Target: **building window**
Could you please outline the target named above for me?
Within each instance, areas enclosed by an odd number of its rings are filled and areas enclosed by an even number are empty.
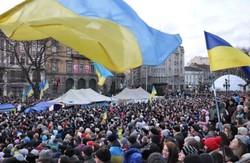
[[[72,73],[72,69],[73,71],[72,66],[72,62],[67,62],[66,65],[66,72],[68,73]]]
[[[12,54],[10,57],[10,64],[13,65],[15,64],[15,58]]]
[[[54,60],[52,60],[51,65],[51,72],[58,72],[58,61]]]

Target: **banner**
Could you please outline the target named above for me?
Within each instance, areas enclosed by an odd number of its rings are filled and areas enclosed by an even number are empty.
[[[73,63],[73,72],[74,74],[78,74],[79,72],[79,64],[77,63]]]
[[[88,63],[84,64],[84,74],[90,74],[90,65],[91,64]]]

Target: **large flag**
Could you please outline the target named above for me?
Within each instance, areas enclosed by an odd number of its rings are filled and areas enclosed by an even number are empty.
[[[150,103],[152,103],[153,99],[153,95],[154,97],[157,93],[157,92],[154,86],[152,86],[152,88],[150,98]]]
[[[215,71],[225,69],[239,67],[246,66],[250,66],[250,58],[248,55],[237,49],[232,47],[230,44],[221,38],[213,34],[206,32],[205,33],[206,47],[207,47],[210,63],[210,69],[211,71]]]
[[[105,83],[107,77],[113,76],[113,74],[103,66],[95,62],[93,62],[94,67],[96,71],[98,78],[98,85],[102,85],[101,86]]]
[[[101,0],[101,4],[99,0],[39,0],[26,0],[0,16],[0,29],[10,38],[16,40],[36,40],[51,37],[79,52],[83,54],[88,58],[104,66],[110,70],[116,72],[122,72],[143,65],[158,65],[164,62],[166,59],[182,42],[181,38],[178,34],[174,35],[160,32],[150,27],[137,15],[135,11],[122,0]]]
[[[42,100],[44,93],[44,89],[43,87],[40,91],[40,98],[38,99]]]

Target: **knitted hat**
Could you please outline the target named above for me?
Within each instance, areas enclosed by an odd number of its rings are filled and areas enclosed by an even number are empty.
[[[198,154],[198,152],[196,148],[192,146],[188,145],[189,146],[184,146],[182,149],[183,152],[186,156],[190,154]]]
[[[93,148],[92,147],[87,145],[88,146],[84,146],[82,150],[83,153],[88,156],[91,156],[93,152]]]
[[[35,149],[32,149],[30,153],[36,156],[39,156],[39,151]]]
[[[23,148],[24,149],[20,149],[19,152],[21,154],[25,156],[28,155],[29,151],[27,149]]]
[[[151,154],[150,154],[147,160],[148,163],[160,163],[163,162],[161,163],[165,162],[166,162],[166,161],[160,153],[156,152],[155,152]]]
[[[238,130],[238,135],[242,135],[246,136],[248,132],[247,128],[245,127],[239,127]]]
[[[21,154],[17,154],[16,156],[15,154],[16,159],[19,161],[25,161],[25,157]]]
[[[221,137],[219,136],[217,136],[213,138],[208,138],[204,140],[204,146],[205,144],[207,148],[212,151],[218,149],[220,147],[221,143]]]
[[[127,144],[128,140],[126,138],[123,138],[120,140],[121,144],[125,145],[123,144]]]
[[[109,150],[104,148],[100,148],[100,149],[96,151],[96,157],[103,162],[107,162],[110,161],[111,157],[111,154]]]
[[[23,140],[24,145],[25,144],[30,142],[30,139],[27,135]]]
[[[92,141],[88,141],[87,144],[89,146],[93,146],[94,144],[94,142]]]

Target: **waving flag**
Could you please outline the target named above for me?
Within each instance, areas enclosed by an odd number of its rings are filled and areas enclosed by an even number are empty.
[[[34,92],[32,86],[30,85],[27,91],[27,97],[30,97]]]
[[[45,91],[46,90],[50,87],[49,86],[48,80],[46,80],[44,86],[43,90]]]
[[[22,102],[25,102],[26,98],[26,92],[25,87],[23,87],[22,92]]]
[[[205,36],[206,44],[208,52],[210,63],[210,69],[211,71],[215,71],[225,69],[239,67],[246,66],[250,66],[250,58],[248,55],[237,49],[232,47],[230,44],[221,38],[213,34],[206,32],[205,31]]]
[[[150,103],[152,103],[153,97],[154,96],[158,93],[157,92],[154,86],[152,86],[152,89],[150,97]]]
[[[106,80],[107,77],[113,76],[113,74],[103,66],[95,62],[93,64],[97,74],[98,78],[98,85],[101,85],[102,86]]]
[[[167,57],[181,44],[181,39],[179,35],[173,35],[160,32],[150,27],[140,19],[136,13],[123,0],[102,0],[101,3],[97,0],[46,0],[26,0],[0,16],[0,27],[5,34],[10,38],[16,40],[36,40],[51,37],[81,53],[91,60],[95,61],[112,71],[119,72],[124,72],[129,69],[144,65],[158,65],[164,62]]]

